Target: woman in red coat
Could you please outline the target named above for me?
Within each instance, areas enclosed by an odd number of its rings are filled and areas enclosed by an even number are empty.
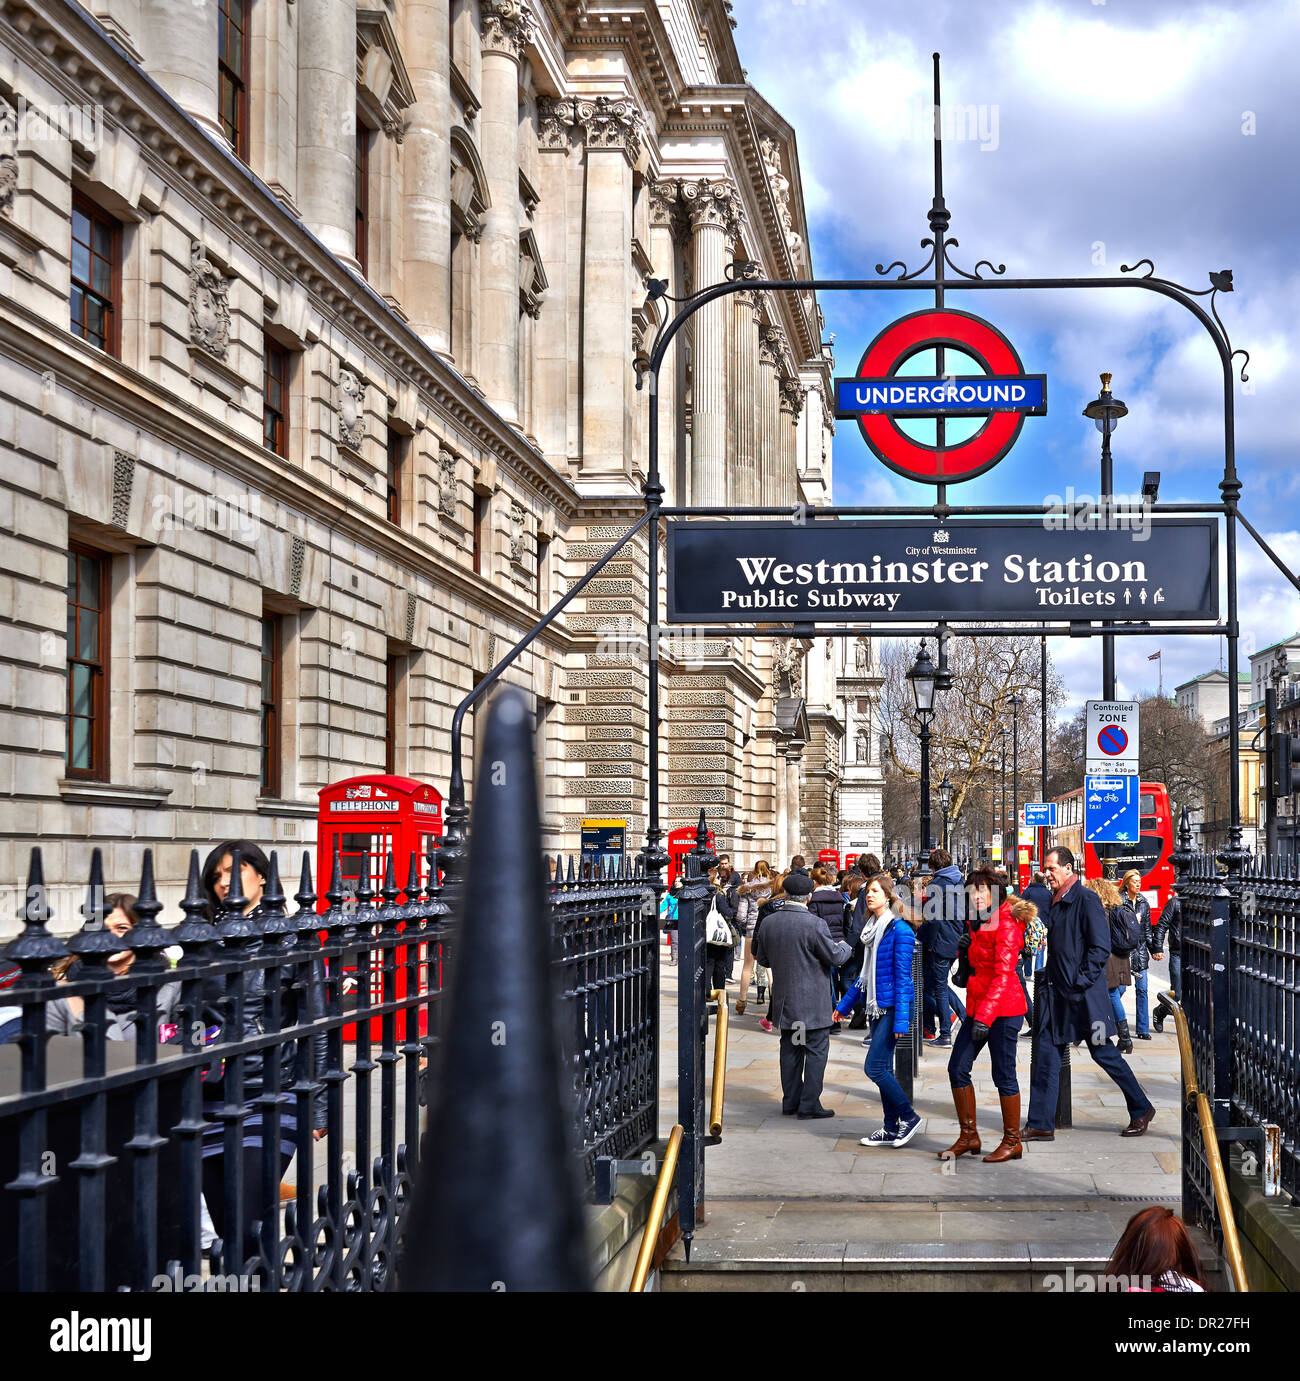
[[[956,1037],[948,1069],[960,1131],[957,1141],[939,1155],[941,1159],[966,1153],[978,1154],[982,1148],[977,1130],[975,1100],[970,1076],[975,1055],[987,1044],[1000,1097],[1003,1120],[1003,1139],[997,1148],[983,1159],[991,1164],[1021,1158],[1020,1125],[1020,1095],[1016,1072],[1017,1041],[1027,1006],[1017,971],[1027,922],[1038,914],[1033,903],[1007,898],[1005,883],[989,869],[969,874],[966,882],[976,929],[969,942],[970,977],[967,986],[967,1014]]]

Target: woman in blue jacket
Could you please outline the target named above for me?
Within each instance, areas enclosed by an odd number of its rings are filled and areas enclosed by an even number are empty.
[[[889,874],[879,873],[869,879],[865,888],[865,923],[862,930],[863,962],[860,976],[836,1008],[832,1019],[837,1022],[862,999],[871,1022],[870,1045],[865,1063],[865,1074],[876,1084],[883,1102],[884,1127],[861,1139],[861,1145],[902,1147],[910,1141],[923,1124],[893,1073],[896,1040],[910,1032],[913,1001],[912,959],[916,937],[912,926],[900,916],[901,906]]]

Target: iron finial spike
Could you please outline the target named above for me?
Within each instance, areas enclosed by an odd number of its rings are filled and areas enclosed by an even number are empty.
[[[575,867],[573,854],[568,855],[567,885],[572,886],[575,881]]]
[[[411,850],[409,860],[407,882],[404,890],[407,904],[411,905],[418,904],[420,897],[420,887],[418,857],[416,851]]]
[[[298,903],[301,910],[306,911],[314,908],[317,901],[313,880],[309,850],[304,849],[301,869],[299,889],[294,898]]]
[[[473,797],[469,876],[480,879],[512,878],[510,905],[502,907],[500,892],[482,885],[463,889],[458,900],[456,955],[422,1160],[409,1218],[399,1279],[407,1291],[571,1291],[591,1289],[585,1222],[571,1143],[576,1114],[562,1062],[551,926],[544,887],[531,708],[519,689],[507,686],[490,702],[482,729],[481,762],[504,765],[509,791],[481,779]],[[518,1232],[525,1213],[529,1231]]]
[[[138,920],[126,938],[130,948],[135,952],[141,969],[163,970],[167,966],[160,953],[172,943],[173,938],[158,922],[158,917],[164,908],[157,896],[152,848],[144,850],[139,893],[135,908]]]

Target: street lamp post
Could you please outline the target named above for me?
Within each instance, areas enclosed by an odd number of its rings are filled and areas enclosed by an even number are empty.
[[[945,772],[945,774],[939,788],[939,794],[943,819],[941,839],[944,851],[949,850],[949,810],[951,802],[952,786]]]
[[[1007,731],[1005,725],[1001,725],[999,730],[1001,741],[1001,792],[999,812],[999,832],[1002,838],[1002,862],[1005,866],[1006,856],[1006,808],[1007,804],[1006,783],[1006,745]]]
[[[1082,412],[1084,416],[1092,418],[1102,437],[1101,458],[1101,500],[1103,520],[1108,522],[1110,517],[1110,501],[1113,496],[1113,469],[1110,438],[1120,419],[1128,414],[1126,405],[1113,397],[1111,390],[1112,373],[1100,373],[1101,386],[1098,398],[1089,403]],[[1110,701],[1115,699],[1116,691],[1114,635],[1103,632],[1102,640],[1103,656],[1103,699]],[[1103,630],[1110,626],[1110,621],[1102,621]]]
[[[929,746],[931,721],[934,713],[934,699],[938,675],[926,647],[926,642],[922,638],[916,660],[907,675],[912,687],[917,718],[920,723],[921,768],[920,773],[920,866],[928,870],[930,847]]]
[[[1019,861],[1018,742],[1018,710],[1025,700],[1017,693],[1013,693],[1008,702],[1012,712],[1012,798],[1011,829],[1014,841],[1012,858],[1014,870],[1010,875],[1014,880],[1018,877]]]

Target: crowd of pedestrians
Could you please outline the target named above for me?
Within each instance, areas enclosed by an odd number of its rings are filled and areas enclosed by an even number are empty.
[[[1171,987],[1179,994],[1180,911],[1175,897],[1154,922],[1136,870],[1115,882],[1080,877],[1069,848],[1050,849],[1043,870],[1019,894],[1005,872],[986,862],[963,874],[945,849],[931,851],[928,870],[885,869],[876,855],[861,855],[850,869],[835,872],[798,855],[779,873],[764,859],[742,874],[724,854],[708,877],[706,953],[710,988],[724,996],[740,962],[736,1015],[747,1013],[751,983],[769,1000],[757,1025],[778,1033],[782,1113],[807,1120],[833,1117],[820,1100],[833,1032],[864,1031],[864,1076],[880,1102],[883,1125],[860,1140],[865,1147],[906,1147],[923,1122],[894,1073],[896,1046],[920,1021],[930,1047],[949,1049],[948,1072],[957,1125],[956,1138],[939,1157],[981,1154],[971,1071],[986,1047],[1001,1111],[1002,1139],[983,1159],[994,1164],[1021,1159],[1025,1141],[1053,1140],[1060,1066],[1066,1047],[1081,1044],[1124,1094],[1128,1117],[1122,1136],[1144,1135],[1156,1111],[1124,1057],[1134,1050],[1133,1039],[1151,1040],[1147,979],[1149,962],[1170,953]],[[1017,1068],[1021,1036],[1035,1041],[1034,1074],[1024,1121]],[[665,926],[676,931],[683,879],[677,876],[664,901]],[[913,953],[920,945],[923,995],[918,1012],[913,990]],[[1136,1020],[1131,1030],[1123,1005],[1128,987],[1135,988]],[[1041,1000],[1036,1010],[1030,986],[1041,969]]]

